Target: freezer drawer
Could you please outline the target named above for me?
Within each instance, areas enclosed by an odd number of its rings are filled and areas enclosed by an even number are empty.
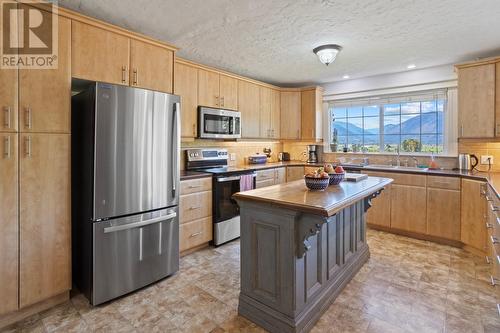
[[[174,273],[179,269],[179,230],[178,207],[158,211],[95,223],[93,225],[93,236],[94,240],[93,249],[93,286],[91,304],[97,305],[140,288]]]

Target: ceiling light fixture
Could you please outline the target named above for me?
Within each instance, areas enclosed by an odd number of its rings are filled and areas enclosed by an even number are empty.
[[[407,67],[407,69],[415,69],[416,67],[416,65],[414,64],[409,64]]]
[[[313,49],[313,51],[318,57],[321,62],[327,66],[335,60],[337,55],[342,49],[342,47],[338,45],[334,44],[327,44],[329,45],[325,45],[319,46]]]
[[[343,75],[343,79],[348,79],[351,77],[348,75]]]

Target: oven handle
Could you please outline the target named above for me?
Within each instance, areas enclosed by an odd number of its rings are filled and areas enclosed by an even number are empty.
[[[144,221],[137,222],[121,225],[104,228],[104,233],[109,233],[124,230],[141,227],[173,219],[173,218],[177,217],[177,213],[173,211],[173,213]]]
[[[219,177],[217,178],[217,182],[226,182],[240,180],[240,176],[231,176],[229,177]],[[256,175],[257,174],[252,174],[255,179]]]

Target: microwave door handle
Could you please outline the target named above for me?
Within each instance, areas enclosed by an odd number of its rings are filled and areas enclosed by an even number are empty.
[[[173,156],[172,179],[172,194],[175,198],[177,190],[177,178],[179,167],[178,150],[180,146],[178,131],[180,126],[178,114],[180,110],[180,103],[174,103],[173,115],[172,128],[172,138]]]

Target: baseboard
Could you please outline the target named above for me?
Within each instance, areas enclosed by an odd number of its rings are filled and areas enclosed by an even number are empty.
[[[440,244],[454,247],[463,248],[464,244],[461,242],[456,240],[452,240],[434,236],[422,234],[414,232],[403,230],[382,226],[370,224],[366,225],[371,229],[387,232],[408,237],[426,241],[429,241]]]
[[[0,330],[8,326],[31,316],[38,313],[51,308],[59,304],[66,302],[69,298],[69,290],[62,293],[40,302],[34,304],[19,310],[0,316]]]

